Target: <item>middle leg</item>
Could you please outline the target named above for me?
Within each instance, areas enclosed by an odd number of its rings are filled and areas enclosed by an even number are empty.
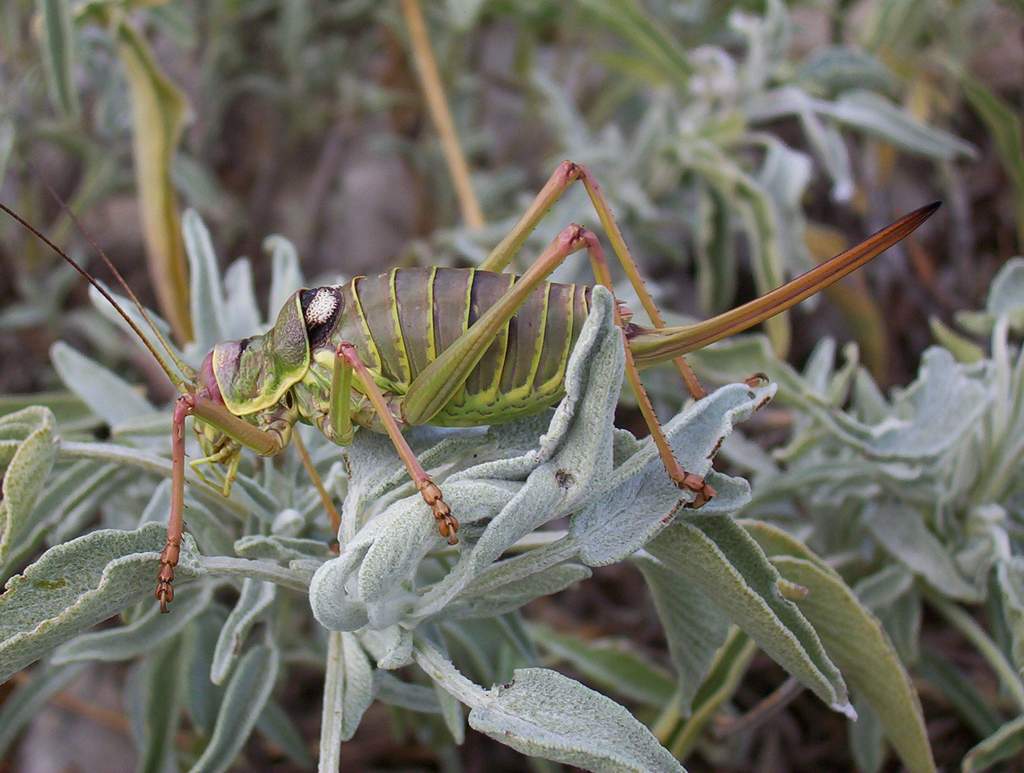
[[[351,438],[351,426],[349,418],[350,388],[352,374],[356,378],[377,414],[416,487],[434,515],[440,535],[452,545],[458,544],[457,532],[459,524],[444,499],[441,491],[421,465],[401,431],[400,427],[383,394],[359,356],[355,346],[349,342],[343,340],[336,349],[334,382],[341,388],[332,388],[331,403],[331,423],[342,437]],[[339,415],[343,410],[344,416]]]

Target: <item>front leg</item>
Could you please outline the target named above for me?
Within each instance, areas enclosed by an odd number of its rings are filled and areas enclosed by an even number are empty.
[[[453,545],[458,543],[457,531],[459,524],[444,499],[441,490],[432,480],[420,463],[402,433],[397,420],[388,405],[386,399],[367,368],[360,358],[354,345],[344,340],[336,348],[330,407],[330,421],[332,429],[338,436],[351,438],[352,430],[350,413],[351,383],[353,372],[378,416],[418,490],[434,515],[440,535]]]
[[[155,595],[160,604],[161,612],[168,612],[168,606],[174,597],[173,584],[175,569],[179,560],[184,528],[184,499],[185,453],[184,429],[187,416],[194,415],[239,443],[261,455],[270,456],[280,452],[287,445],[288,429],[284,426],[275,426],[262,430],[231,414],[225,406],[201,395],[186,393],[178,398],[174,410],[172,426],[172,472],[171,505],[168,520],[166,541],[160,557],[160,567]]]

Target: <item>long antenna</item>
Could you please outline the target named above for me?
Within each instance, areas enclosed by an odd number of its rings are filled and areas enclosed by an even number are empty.
[[[157,361],[168,376],[179,390],[183,389],[188,383],[169,366],[165,359],[151,344],[137,324],[127,313],[106,289],[93,276],[38,229],[5,204],[0,202],[1,209],[65,260],[97,290],[113,307],[135,333]],[[123,285],[124,281],[114,269],[116,275]],[[156,329],[146,315],[150,326]],[[141,308],[141,304],[135,299],[136,304]],[[110,265],[109,258],[106,263]],[[164,343],[165,349],[168,344]]]
[[[193,369],[181,360],[155,324],[145,308],[109,257],[83,225],[70,207],[42,175],[36,173],[36,177],[40,180],[52,198],[59,204],[61,208],[69,217],[76,228],[86,239],[92,247],[101,257],[103,261],[125,291],[148,326],[171,360],[188,380],[194,380],[196,375]]]

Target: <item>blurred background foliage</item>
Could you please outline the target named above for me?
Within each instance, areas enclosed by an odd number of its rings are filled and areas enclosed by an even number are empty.
[[[867,424],[881,422],[892,405],[870,401],[871,394],[914,379],[922,353],[936,338],[965,361],[989,356],[980,336],[996,335],[995,323],[955,321],[956,312],[990,306],[989,282],[1011,257],[1024,251],[1024,142],[1021,134],[1024,10],[1019,0],[840,0],[717,2],[710,0],[452,0],[424,3],[422,11],[471,183],[461,187],[431,117],[410,44],[405,2],[311,0],[9,0],[0,7],[0,174],[3,199],[96,268],[95,254],[46,192],[48,183],[60,192],[147,303],[161,310],[182,345],[193,335],[180,213],[189,206],[203,215],[222,256],[251,256],[257,285],[269,288],[274,270],[262,239],[275,231],[291,238],[309,278],[372,273],[394,265],[478,264],[508,229],[562,158],[587,164],[603,186],[658,298],[676,315],[706,316],[766,290],[923,203],[939,197],[946,206],[921,232],[815,302],[767,326],[768,343],[732,364],[698,357],[703,374],[724,380],[764,366],[781,383],[782,410],[757,423],[757,447],[790,444],[756,470],[737,453],[729,460],[766,487],[753,512],[793,528],[827,559],[860,547],[872,513],[846,513],[847,533],[799,528],[806,509],[833,514],[835,489],[808,503],[792,492],[802,468],[850,454],[849,437],[830,427],[823,434],[839,445],[799,446],[824,437],[814,418],[823,401]],[[145,380],[156,403],[172,394],[160,374],[89,305],[77,276],[10,222],[1,222],[0,393],[27,393],[61,388],[48,354],[54,340],[67,340],[116,370],[130,368]],[[657,623],[629,608],[629,592],[643,592],[636,572],[619,567],[559,600],[539,603],[535,614],[586,639],[632,631],[658,657]],[[986,702],[948,679],[925,713],[948,723],[938,761],[955,761],[1002,720],[968,708]],[[973,548],[994,500],[1006,506],[1019,491],[966,477],[949,497],[957,526],[942,550],[954,557]],[[901,619],[929,629],[921,598],[950,591],[938,580],[919,588],[869,552],[864,564],[836,562],[850,584],[886,570],[906,593],[884,599],[916,609]],[[941,601],[933,609],[932,665],[953,659],[968,673],[989,667],[949,629]],[[581,190],[569,192],[523,251],[529,257],[568,222],[597,223]],[[739,696],[748,706],[770,691],[778,668],[756,663]],[[792,748],[774,750],[798,770],[848,758],[845,745],[832,739],[823,756],[801,759]],[[650,382],[664,412],[679,408],[683,396],[671,381],[653,373]],[[858,342],[859,357],[837,374],[829,336]],[[989,595],[970,577],[954,600],[975,603]],[[1014,328],[993,340],[992,368],[1013,368],[1001,355]],[[587,282],[583,262],[562,268],[561,276]],[[975,447],[967,439],[943,458],[949,465]],[[810,735],[828,741],[830,717]],[[776,738],[795,731],[776,716]],[[804,371],[787,379],[784,358]],[[790,712],[820,710],[798,699]],[[28,402],[5,397],[9,409]],[[938,534],[949,522],[926,524]]]

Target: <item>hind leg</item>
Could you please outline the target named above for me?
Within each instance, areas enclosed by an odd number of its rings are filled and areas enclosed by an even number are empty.
[[[688,506],[694,508],[699,508],[716,495],[716,491],[699,476],[684,469],[676,458],[666,436],[643,384],[629,345],[620,311],[616,303],[615,314],[616,322],[621,329],[625,355],[625,373],[627,380],[637,399],[638,405],[667,473],[677,487],[694,492],[694,499]],[[611,278],[609,268],[603,250],[596,236],[590,232],[584,232],[590,262],[598,283],[610,289]]]
[[[615,254],[653,325],[657,330],[666,326],[660,311],[647,289],[640,271],[626,244],[609,205],[597,182],[584,166],[565,160],[560,164],[523,215],[506,237],[497,245],[480,267],[485,270],[503,271],[540,221],[575,181],[582,182]],[[679,355],[673,362],[691,396],[698,400],[707,395],[685,358]],[[600,283],[610,286],[610,276],[607,283],[599,279]]]

